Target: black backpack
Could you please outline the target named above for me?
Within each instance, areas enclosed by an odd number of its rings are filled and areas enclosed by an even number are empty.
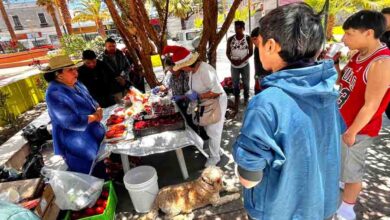
[[[44,165],[43,157],[41,153],[42,148],[47,145],[51,144],[50,139],[51,141],[52,137],[48,131],[46,125],[43,125],[37,128],[33,125],[29,125],[23,129],[22,136],[27,140],[30,147],[30,154],[26,157],[26,161],[22,168],[22,176],[24,179],[37,178],[41,176],[41,170]]]
[[[33,125],[29,125],[22,129],[22,135],[28,142],[31,148],[35,148],[30,150],[34,151],[38,149],[34,149],[37,148],[39,148],[49,140],[53,139],[52,138],[51,134],[48,132],[47,127],[46,125],[41,125],[41,126],[37,128]]]

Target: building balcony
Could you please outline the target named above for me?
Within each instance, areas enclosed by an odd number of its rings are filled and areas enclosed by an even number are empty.
[[[22,25],[18,26],[13,27],[16,29],[14,30],[23,30],[24,29]]]

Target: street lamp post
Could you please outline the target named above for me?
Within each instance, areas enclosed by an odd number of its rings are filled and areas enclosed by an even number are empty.
[[[28,25],[28,26],[31,30],[31,33],[29,38],[28,36],[28,41],[26,42],[29,42],[29,39],[33,37],[34,37],[34,39],[35,45],[31,42],[33,44],[33,48],[37,43],[36,37],[33,21],[29,19],[27,19],[26,22]]]

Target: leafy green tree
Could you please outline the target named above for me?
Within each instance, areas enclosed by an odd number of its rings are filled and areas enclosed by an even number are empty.
[[[102,1],[100,0],[81,0],[79,6],[75,12],[74,11],[74,16],[72,20],[74,22],[80,22],[93,21],[95,24],[97,28],[98,33],[105,39],[106,35],[104,28],[103,21],[109,20],[110,19],[110,15],[107,9],[103,7]]]
[[[37,0],[36,3],[39,6],[44,7],[51,17],[53,21],[57,35],[57,36],[60,40],[62,38],[62,34],[59,22],[56,15],[56,11],[54,7],[55,7],[55,0]]]
[[[186,27],[186,23],[190,17],[200,10],[201,10],[202,6],[202,0],[169,0],[169,16],[174,16],[180,18],[181,22],[182,29],[184,30],[188,27]],[[154,7],[155,6],[160,18],[162,18],[165,16],[163,10],[163,9],[166,4],[166,0],[150,0],[150,1]]]
[[[379,10],[384,7],[390,5],[390,0],[330,0],[328,19],[328,24],[326,28],[327,40],[331,40],[333,37],[333,29],[336,23],[336,15],[339,14],[346,13],[351,14],[359,10],[364,9],[375,10]],[[312,7],[318,11],[321,11],[325,3],[325,0],[305,0],[305,2],[312,6]]]

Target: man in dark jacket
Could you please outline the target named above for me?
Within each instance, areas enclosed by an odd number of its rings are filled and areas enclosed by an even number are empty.
[[[116,79],[115,81],[112,73],[104,62],[96,59],[96,55],[94,51],[90,50],[85,50],[82,55],[82,58],[84,63],[78,70],[79,74],[78,78],[80,82],[81,82],[86,86],[89,91],[91,95],[99,104],[102,108],[108,107],[115,104],[114,96],[111,91],[111,87],[116,83]],[[106,86],[110,84],[112,86]]]
[[[127,90],[131,84],[129,75],[130,73],[130,64],[123,52],[116,48],[116,42],[112,38],[108,38],[105,42],[105,50],[103,55],[102,60],[108,67],[113,73],[113,77],[115,82],[112,86],[111,91],[114,95],[115,100],[118,104],[125,94]]]
[[[386,7],[388,8],[385,8],[381,11],[382,13],[386,18],[387,23],[386,32],[382,35],[381,40],[382,42],[386,44],[389,49],[390,47],[390,7]]]

